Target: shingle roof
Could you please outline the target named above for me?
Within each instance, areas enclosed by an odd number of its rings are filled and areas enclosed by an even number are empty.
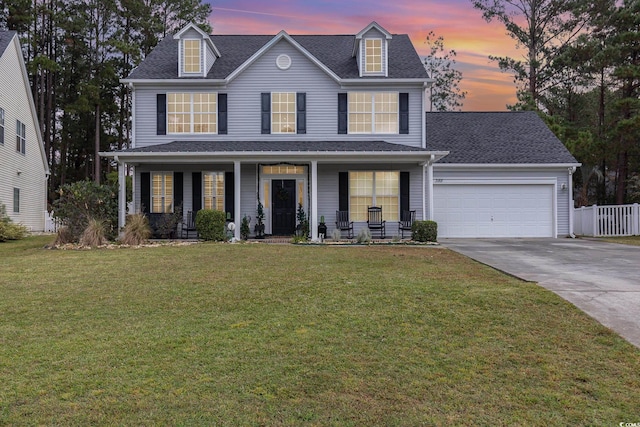
[[[426,131],[427,149],[434,151],[444,150],[451,153],[437,163],[450,164],[578,164],[575,159],[535,112],[438,112],[426,114]]]
[[[16,33],[16,31],[0,31],[0,56],[2,56],[7,47]]]
[[[124,150],[125,153],[197,153],[230,152],[351,152],[405,152],[426,153],[426,149],[381,141],[176,141],[168,143]]]
[[[359,77],[357,62],[352,55],[355,38],[353,35],[293,35],[292,38],[337,75],[343,79]],[[211,79],[224,79],[267,43],[276,36],[267,35],[211,35],[211,39],[221,53],[206,78]],[[178,41],[167,35],[130,75],[127,79],[178,79]],[[406,33],[394,36],[389,42],[389,53],[388,78],[428,78],[428,75],[412,43]]]

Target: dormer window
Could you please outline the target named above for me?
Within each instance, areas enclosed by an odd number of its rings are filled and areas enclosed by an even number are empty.
[[[382,73],[382,39],[365,39],[365,73]]]
[[[201,46],[202,40],[196,39],[187,39],[183,41],[184,69],[184,73],[201,73],[202,61],[201,56]]]

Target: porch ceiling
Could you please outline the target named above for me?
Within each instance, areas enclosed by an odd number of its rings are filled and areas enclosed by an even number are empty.
[[[113,158],[119,161],[130,163],[168,163],[203,163],[241,161],[247,162],[256,161],[306,161],[315,160],[335,163],[348,162],[395,161],[423,163],[429,161],[436,161],[447,155],[448,151],[432,151],[422,148],[390,143],[385,141],[176,141],[168,143],[110,152],[101,152],[100,156]]]

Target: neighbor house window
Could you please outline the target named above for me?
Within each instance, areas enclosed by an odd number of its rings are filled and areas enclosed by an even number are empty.
[[[151,175],[151,195],[152,199],[151,204],[151,213],[168,213],[173,212],[173,172],[153,172]]]
[[[224,184],[224,172],[204,172],[202,176],[203,182],[203,205],[204,209],[210,209],[222,211],[225,211],[224,196],[225,191]]]
[[[271,125],[272,133],[296,133],[296,92],[278,93],[271,93]]]
[[[217,133],[217,93],[167,93],[167,107],[168,133],[204,133],[213,134]]]
[[[5,116],[4,109],[0,108],[0,144],[4,144],[5,122]]]
[[[355,171],[349,173],[349,208],[351,221],[367,221],[367,208],[370,206],[377,206],[382,207],[383,219],[389,221],[397,221],[399,217],[400,188],[399,171]]]
[[[348,92],[348,112],[349,134],[356,134],[361,133],[398,134],[398,93],[394,92]]]
[[[16,150],[21,153],[25,155],[26,147],[26,128],[25,124],[18,120],[17,121],[17,126],[16,135],[17,133],[16,142]]]
[[[382,73],[382,39],[365,39],[365,72],[370,73]]]
[[[19,213],[20,211],[20,189],[18,188],[14,188],[13,191],[13,212],[15,213]]]
[[[184,40],[183,48],[184,64],[184,73],[201,73],[201,40],[195,39],[189,40]]]

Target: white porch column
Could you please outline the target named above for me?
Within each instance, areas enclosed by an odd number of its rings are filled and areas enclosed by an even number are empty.
[[[434,216],[434,210],[433,203],[434,205],[433,176],[433,162],[435,157],[432,153],[430,160],[423,164],[423,177],[427,176],[426,177],[426,186],[423,186],[423,189],[426,188],[427,196],[424,196],[424,189],[423,192],[423,219],[428,220],[433,220]]]
[[[311,237],[312,241],[318,241],[318,229],[317,231],[318,223],[318,183],[317,164],[317,160],[311,160],[311,202],[310,217]]]
[[[119,186],[118,199],[118,229],[120,233],[125,226],[126,220],[126,176],[125,178],[126,164],[123,162],[121,162],[116,159],[118,166],[118,182]]]
[[[241,236],[240,232],[241,226],[241,184],[241,165],[240,161],[234,161],[234,221],[235,227],[234,236],[236,240],[240,240]]]

